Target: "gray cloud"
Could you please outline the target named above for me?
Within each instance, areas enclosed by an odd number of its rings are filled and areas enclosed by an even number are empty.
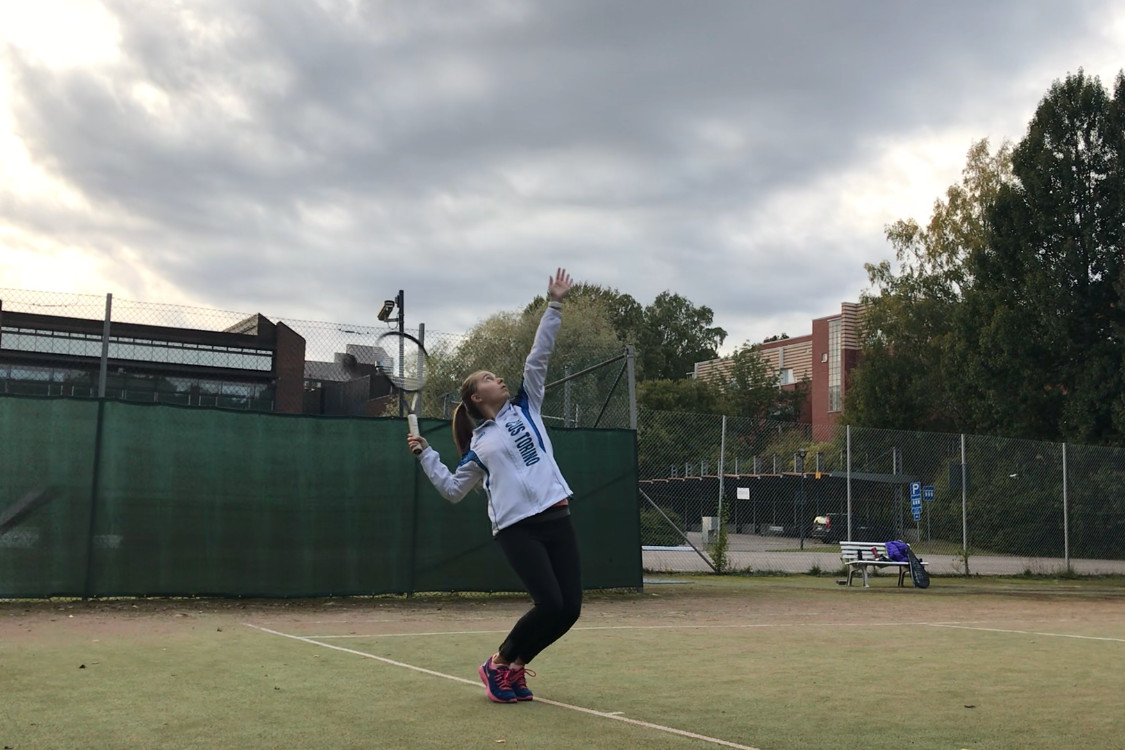
[[[1045,60],[1064,59],[1089,33],[1095,6],[1066,3],[783,2],[386,2],[382,3],[198,2],[178,6],[114,1],[123,55],[114,63],[92,68],[53,70],[10,46],[2,58],[12,83],[15,124],[34,161],[81,192],[96,210],[80,214],[0,194],[0,207],[10,223],[125,261],[121,248],[136,248],[145,267],[207,305],[340,320],[369,321],[383,296],[408,288],[413,310],[437,330],[461,330],[487,314],[523,305],[557,264],[566,263],[585,279],[617,287],[645,302],[667,288],[712,307],[733,341],[765,334],[755,320],[820,317],[857,295],[864,281],[862,262],[889,255],[877,226],[865,232],[825,224],[806,236],[755,243],[730,230],[752,220],[785,222],[786,216],[759,215],[779,194],[804,190],[876,160],[882,138],[978,127],[1015,102],[1012,83]]]

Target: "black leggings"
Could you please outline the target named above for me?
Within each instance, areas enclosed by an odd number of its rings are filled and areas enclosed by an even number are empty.
[[[531,596],[534,605],[515,625],[499,649],[500,655],[507,660],[528,663],[544,649],[564,635],[579,618],[583,596],[577,540],[569,515],[543,522],[534,517],[501,530],[496,537],[507,559]]]

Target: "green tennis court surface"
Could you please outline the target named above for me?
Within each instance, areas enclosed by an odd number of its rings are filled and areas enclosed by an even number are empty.
[[[1080,736],[1084,748],[1120,748],[1125,724],[1119,704],[1125,684],[1125,587],[1118,581],[936,580],[927,592],[880,585],[867,590],[838,588],[831,578],[695,578],[685,585],[649,585],[644,592],[592,593],[577,627],[533,664],[536,703],[499,706],[486,701],[475,671],[527,604],[523,596],[456,596],[296,601],[188,600],[0,603],[0,668],[4,696],[0,719],[0,748],[96,747],[229,748],[261,747],[758,748],[1058,748]]]

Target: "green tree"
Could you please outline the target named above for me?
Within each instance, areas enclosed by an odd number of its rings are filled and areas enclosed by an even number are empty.
[[[975,283],[966,296],[966,313],[978,325],[977,357],[963,359],[967,377],[982,394],[979,426],[997,433],[1022,437],[1090,442],[1121,442],[1125,435],[1125,424],[1118,415],[1125,413],[1125,383],[1120,373],[1123,359],[1121,281],[1125,231],[1125,154],[1122,149],[1121,112],[1125,102],[1125,76],[1119,74],[1112,98],[1098,79],[1079,72],[1055,83],[1037,108],[1026,135],[1012,154],[1015,183],[1003,185],[990,213],[993,229],[989,244],[970,255],[968,266]]]
[[[640,382],[637,387],[637,401],[639,407],[660,411],[673,412],[684,412],[696,414],[721,414],[726,404],[725,395],[717,383],[691,378],[682,378],[678,380],[659,379]]]
[[[972,422],[961,362],[967,352],[962,344],[968,332],[962,310],[963,297],[973,282],[967,262],[970,255],[987,247],[991,237],[990,212],[1003,186],[1013,183],[1010,144],[1003,144],[994,153],[985,139],[971,145],[960,182],[948,188],[944,197],[935,202],[930,222],[923,228],[913,219],[900,220],[888,226],[885,233],[894,250],[897,266],[888,261],[865,266],[873,291],[862,296],[865,305],[861,332],[862,358],[847,392],[845,420],[858,426],[945,431],[967,430]]]
[[[725,329],[713,325],[713,312],[708,306],[697,306],[681,295],[668,291],[659,293],[652,303],[644,308],[643,321],[637,340],[639,369],[643,378],[677,380],[692,372],[695,363],[717,358],[719,349],[727,335]]]
[[[681,295],[668,291],[661,292],[651,304],[643,307],[634,297],[615,288],[579,282],[568,294],[568,304],[578,303],[599,309],[604,315],[621,344],[634,344],[637,348],[637,380],[679,380],[692,371],[696,362],[717,358],[717,352],[726,336],[726,330],[713,325],[713,312],[709,307],[696,305]],[[541,308],[546,298],[540,295],[527,306],[524,313]]]
[[[808,383],[801,383],[793,390],[784,390],[779,387],[777,373],[772,370],[757,346],[745,344],[731,355],[731,367],[726,381],[722,386],[725,397],[725,413],[729,416],[734,416],[785,421],[795,421],[799,418],[801,405],[807,396]]]
[[[506,379],[513,395],[520,385],[524,363],[531,348],[546,302],[530,305],[521,312],[504,312],[493,315],[470,330],[462,340],[430,352],[430,373],[425,394],[424,414],[446,418],[459,398],[460,385],[466,376],[479,370],[488,370]],[[564,319],[550,360],[548,384],[561,379],[569,372],[577,372],[621,354],[623,348],[617,337],[612,321],[603,307],[589,298],[568,296],[564,309]],[[613,387],[618,370],[606,367],[572,381],[569,391],[570,414],[561,415],[564,387],[549,391],[543,414],[569,420],[576,415],[596,415],[611,391],[626,395],[624,386]]]
[[[886,262],[867,268],[875,293],[865,296],[864,356],[849,389],[846,417],[851,423],[864,426],[973,432],[1055,440],[1122,442],[1125,438],[1125,283],[1122,279],[1125,220],[1125,75],[1119,73],[1112,97],[1098,80],[1080,72],[1054,83],[1038,107],[1025,136],[1016,147],[990,154],[984,141],[973,146],[961,185],[951,188],[924,230],[911,220],[887,228],[900,267]]]
[[[635,344],[644,321],[644,308],[630,295],[614,288],[581,282],[573,286],[567,296],[568,304],[581,304],[586,303],[603,311],[618,339],[623,344]],[[533,300],[523,312],[527,313],[541,310],[546,301],[545,295],[540,295]]]

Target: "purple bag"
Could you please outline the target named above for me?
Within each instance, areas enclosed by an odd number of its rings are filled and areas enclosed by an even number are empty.
[[[896,540],[885,542],[886,551],[888,559],[894,561],[904,562],[908,561],[908,557],[907,553],[908,545],[901,541]]]

